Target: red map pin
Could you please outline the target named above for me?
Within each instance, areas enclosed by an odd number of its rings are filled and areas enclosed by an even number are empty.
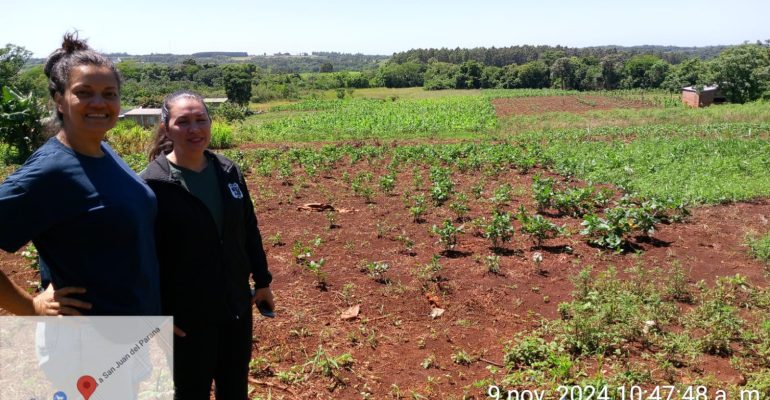
[[[97,384],[94,378],[88,375],[84,375],[78,379],[77,384],[77,388],[85,400],[88,400],[95,390],[97,386]]]

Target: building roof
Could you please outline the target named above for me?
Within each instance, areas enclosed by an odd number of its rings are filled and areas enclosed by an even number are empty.
[[[701,90],[700,91],[701,93],[711,91],[715,91],[720,87],[717,85],[706,85],[708,86],[703,86]],[[695,86],[689,86],[682,88],[683,91],[698,92],[698,91]]]
[[[223,103],[227,101],[227,100],[226,96],[225,98],[205,98],[202,100],[206,103]]]
[[[125,116],[138,115],[160,115],[161,113],[161,109],[159,108],[138,108],[127,112],[124,114]]]

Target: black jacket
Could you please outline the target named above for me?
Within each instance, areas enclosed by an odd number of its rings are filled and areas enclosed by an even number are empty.
[[[162,309],[164,314],[174,316],[176,325],[182,329],[214,320],[235,319],[250,310],[249,274],[253,277],[256,288],[268,287],[272,278],[267,266],[267,262],[251,199],[242,175],[232,161],[219,155],[206,151],[207,160],[215,167],[221,191],[223,212],[223,227],[221,236],[207,206],[184,187],[180,176],[172,173],[167,158],[162,155],[153,160],[141,174],[157,197],[158,213],[156,224],[156,245],[160,268]]]

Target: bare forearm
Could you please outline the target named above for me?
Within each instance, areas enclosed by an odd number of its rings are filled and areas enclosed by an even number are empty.
[[[32,296],[25,291],[20,287],[12,282],[4,273],[0,272],[0,308],[17,315],[35,315],[35,310]]]

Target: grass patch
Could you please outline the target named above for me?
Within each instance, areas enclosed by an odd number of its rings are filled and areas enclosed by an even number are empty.
[[[126,119],[118,121],[114,128],[109,131],[106,136],[106,140],[115,151],[122,156],[137,153],[143,154],[147,152],[153,134],[151,130],[142,127],[132,120]]]
[[[682,107],[630,109],[617,109],[594,111],[583,113],[556,112],[533,115],[511,116],[500,118],[498,134],[518,134],[524,132],[547,132],[564,129],[569,130],[577,128],[589,131],[602,127],[615,127],[619,128],[637,126],[687,126],[722,123],[767,123],[770,118],[770,108],[766,102],[756,102],[747,104],[728,104],[699,109]]]
[[[749,252],[753,257],[766,263],[770,263],[770,233],[769,233],[759,236],[752,234],[747,235],[746,240],[746,244],[749,248]]]
[[[234,135],[232,126],[224,122],[216,121],[212,123],[211,130],[211,139],[209,147],[213,149],[224,149],[233,147],[234,143]]]
[[[542,147],[542,162],[561,173],[594,182],[603,182],[615,184],[628,192],[633,192],[647,198],[671,199],[680,202],[695,203],[718,203],[743,200],[770,195],[770,176],[766,173],[770,165],[770,143],[763,139],[714,138],[710,139],[695,137],[648,137],[626,143],[621,141],[601,142],[570,140],[554,141]]]
[[[740,275],[719,277],[711,288],[702,283],[686,289],[698,292],[691,311],[684,313],[676,296],[670,296],[679,284],[667,271],[639,264],[620,275],[611,267],[604,271],[594,271],[589,266],[572,278],[574,288],[572,301],[559,304],[558,308],[561,318],[553,321],[544,320],[535,331],[518,333],[505,347],[503,358],[505,362],[504,374],[493,377],[495,381],[513,387],[524,385],[528,387],[549,388],[567,383],[587,384],[600,377],[588,371],[601,370],[601,385],[615,386],[648,383],[661,378],[669,384],[686,380],[700,384],[708,384],[710,377],[700,375],[694,367],[709,357],[731,357],[731,363],[748,378],[748,387],[768,389],[767,358],[770,354],[770,322],[766,318],[770,297],[768,290],[757,288]],[[762,323],[747,324],[744,316]]]

